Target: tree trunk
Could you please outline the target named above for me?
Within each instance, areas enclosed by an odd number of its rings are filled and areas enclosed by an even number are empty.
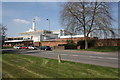
[[[86,36],[85,39],[85,49],[88,49],[88,41]]]

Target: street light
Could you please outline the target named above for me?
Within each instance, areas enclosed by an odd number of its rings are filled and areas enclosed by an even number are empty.
[[[48,22],[49,20],[49,32],[50,30],[50,19],[46,19]]]

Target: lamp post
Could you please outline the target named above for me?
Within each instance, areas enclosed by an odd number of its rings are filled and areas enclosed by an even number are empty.
[[[49,23],[49,32],[50,30],[50,19],[46,19]]]

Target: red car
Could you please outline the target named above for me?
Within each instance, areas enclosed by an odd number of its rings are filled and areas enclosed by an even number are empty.
[[[21,49],[28,49],[28,47],[26,46],[22,46]]]

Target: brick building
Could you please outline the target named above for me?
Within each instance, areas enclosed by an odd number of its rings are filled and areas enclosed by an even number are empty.
[[[73,40],[74,42],[75,43],[76,43],[81,40],[84,40],[84,35],[80,35],[75,33],[70,33],[69,31],[63,30],[56,30],[52,31],[44,30],[36,30],[35,28],[36,26],[35,19],[33,19],[32,24],[32,29],[31,27],[28,31],[20,33],[21,36],[19,37],[7,38],[7,40],[6,40],[4,45],[2,46],[10,46],[8,47],[17,45],[20,46],[28,46],[32,45],[37,46],[50,46],[52,47],[60,45],[68,43],[67,42],[67,40]],[[119,45],[120,47],[120,41],[119,43],[120,39],[105,39],[107,40],[102,39],[98,40],[98,38],[95,43],[95,46],[117,46]],[[90,36],[89,34],[89,39],[95,39],[91,37]]]
[[[66,44],[66,40],[70,40],[73,39],[76,43],[78,40],[82,40],[84,36],[82,35],[77,34],[75,33],[71,33],[68,31],[61,29],[63,30],[57,30],[51,31],[53,30],[49,31],[51,30],[36,30],[35,28],[36,26],[35,19],[33,19],[32,24],[32,29],[31,27],[28,31],[24,32],[21,32],[20,35],[22,36],[18,37],[8,38],[7,41],[6,40],[4,46],[13,46],[15,45],[28,46],[32,45],[37,46],[48,46],[46,45],[53,46],[58,46],[60,44]]]

